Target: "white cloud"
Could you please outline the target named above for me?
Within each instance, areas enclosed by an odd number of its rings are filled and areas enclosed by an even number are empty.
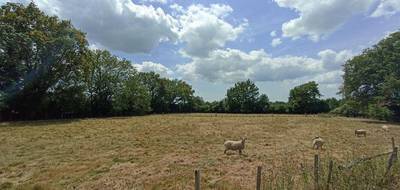
[[[336,70],[334,71],[327,72],[325,73],[319,74],[313,77],[311,80],[315,81],[321,84],[337,84],[342,82],[342,75],[345,73],[341,70]]]
[[[319,58],[315,58],[296,56],[290,56],[270,57],[263,49],[248,52],[248,53],[235,49],[227,49],[225,50],[219,49],[211,52],[208,57],[200,58],[195,58],[189,63],[181,65],[177,65],[177,71],[185,80],[191,80],[204,79],[213,82],[222,82],[229,83],[247,79],[258,81],[279,81],[303,79],[310,79],[319,81],[323,83],[331,83],[336,80],[341,68],[337,66],[343,64],[350,54],[347,50],[336,52],[332,50],[324,50],[319,53]]]
[[[379,17],[384,16],[388,17],[393,15],[399,12],[400,12],[400,0],[381,0],[380,4],[378,6],[375,11],[371,14],[371,17]]]
[[[275,30],[273,31],[271,31],[270,34],[271,37],[275,37],[277,34]]]
[[[347,60],[351,59],[354,55],[351,51],[347,50],[343,50],[339,52],[336,52],[332,50],[328,49],[319,52],[318,55],[324,65],[324,69],[325,68],[330,71],[333,70],[337,70],[342,68],[342,64],[343,66]]]
[[[173,75],[173,71],[170,69],[161,64],[147,61],[146,61],[141,64],[133,64],[133,65],[138,71],[143,72],[154,72],[160,74],[161,77],[164,77],[168,78],[172,76]]]
[[[376,0],[325,0],[321,1],[309,0],[274,0],[280,7],[294,9],[300,16],[296,18],[284,23],[282,27],[283,36],[295,39],[305,36],[314,41],[319,41],[321,37],[327,36],[342,26],[348,19],[357,14],[365,14]]]
[[[186,10],[180,6],[175,4],[170,7],[179,13],[178,18],[180,25],[180,29],[179,33],[180,39],[185,45],[181,52],[187,56],[206,57],[211,51],[225,46],[226,42],[235,40],[241,32],[242,33],[247,25],[247,20],[238,25],[234,26],[225,20],[233,10],[229,5],[213,4],[208,7],[198,4],[189,6]]]
[[[99,44],[110,49],[122,51],[129,53],[148,53],[162,41],[176,41],[178,37],[177,32],[177,22],[172,16],[167,14],[160,8],[156,8],[150,5],[139,5],[134,3],[130,0],[67,0],[36,0],[35,2],[41,9],[50,14],[58,15],[60,18],[72,20],[72,23],[83,31],[87,33],[89,40],[93,43]],[[30,0],[14,0],[17,2],[30,2]]]
[[[272,47],[276,47],[281,44],[282,44],[282,40],[279,38],[274,38],[271,43],[271,44]]]
[[[98,47],[104,47],[108,49],[122,51],[128,53],[148,53],[162,42],[166,41],[179,42],[184,44],[181,52],[187,56],[207,56],[210,51],[224,47],[227,42],[236,40],[240,34],[245,30],[247,23],[245,19],[239,23],[233,24],[227,21],[229,16],[233,10],[230,6],[222,4],[213,4],[206,6],[199,4],[195,4],[185,8],[177,4],[170,5],[172,12],[169,14],[162,9],[153,7],[149,2],[169,3],[165,0],[146,0],[138,1],[147,4],[136,4],[130,0],[70,0],[66,1],[62,0],[36,0],[35,3],[43,10],[49,14],[57,15],[63,19],[70,19],[72,23],[83,31],[87,33],[90,42]],[[27,3],[31,0],[15,0],[14,1]]]
[[[139,2],[144,3],[154,3],[167,4],[168,2],[168,0],[142,0]]]

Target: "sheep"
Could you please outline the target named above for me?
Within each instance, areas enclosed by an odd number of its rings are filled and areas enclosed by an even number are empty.
[[[367,131],[363,129],[356,129],[355,132],[355,136],[360,137],[358,136],[362,136],[366,137],[367,133]]]
[[[383,125],[381,128],[383,129],[381,130],[388,132],[389,131],[389,127],[387,125]]]
[[[321,137],[317,136],[314,138],[313,139],[312,143],[313,145],[313,149],[321,149],[322,151],[322,147],[324,143],[324,141]]]
[[[224,146],[225,148],[224,153],[225,155],[228,150],[232,150],[234,151],[238,150],[240,155],[242,154],[242,150],[245,148],[245,144],[246,138],[240,138],[242,139],[238,141],[234,141],[228,140],[224,142]]]

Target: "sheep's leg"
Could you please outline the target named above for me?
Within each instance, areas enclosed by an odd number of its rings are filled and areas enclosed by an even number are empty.
[[[242,153],[242,150],[239,149],[239,155],[243,154]]]
[[[226,154],[227,150],[226,148],[224,151],[224,154]]]

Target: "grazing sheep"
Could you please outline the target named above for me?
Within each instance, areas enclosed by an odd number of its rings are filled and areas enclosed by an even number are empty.
[[[324,143],[324,141],[321,137],[317,136],[313,139],[312,143],[313,145],[313,149],[321,149],[322,151],[322,147]]]
[[[383,128],[381,129],[387,132],[389,131],[389,127],[386,125],[384,125],[380,128]]]
[[[241,138],[241,140],[237,141],[233,141],[229,140],[225,141],[224,144],[225,149],[224,153],[225,155],[227,151],[230,150],[236,151],[237,149],[239,152],[239,154],[241,154],[243,149],[245,148],[245,144],[246,138]]]
[[[366,137],[367,133],[367,131],[363,129],[356,129],[355,132],[355,136],[360,137],[358,136],[362,136]]]

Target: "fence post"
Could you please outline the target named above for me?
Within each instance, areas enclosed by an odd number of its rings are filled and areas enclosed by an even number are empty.
[[[319,156],[317,153],[314,157],[314,189],[317,190],[319,189]]]
[[[331,160],[330,159],[328,173],[328,177],[326,187],[327,190],[329,190],[330,185],[332,176],[332,171],[333,173],[332,169],[333,171],[333,161]]]
[[[394,151],[395,147],[395,142],[394,137],[391,138],[392,144],[392,148]]]
[[[200,178],[201,180],[200,175],[200,170],[195,170],[195,190],[200,190]]]
[[[397,159],[398,147],[394,147],[394,149],[390,156],[388,162],[388,166],[387,171],[388,173],[393,164]]]
[[[256,185],[256,190],[261,190],[261,175],[262,167],[260,166],[258,166],[257,169]]]

